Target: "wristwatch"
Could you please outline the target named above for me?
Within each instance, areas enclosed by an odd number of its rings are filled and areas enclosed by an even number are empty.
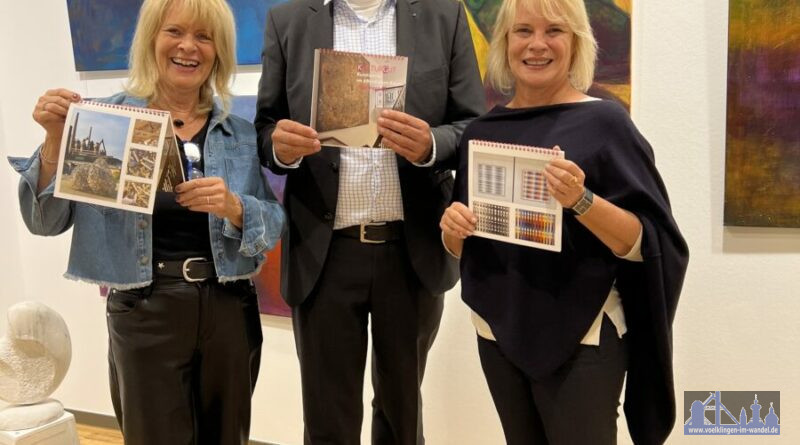
[[[593,203],[593,193],[589,189],[584,187],[584,192],[583,196],[579,199],[575,205],[569,209],[574,215],[579,216],[583,215],[589,210]]]

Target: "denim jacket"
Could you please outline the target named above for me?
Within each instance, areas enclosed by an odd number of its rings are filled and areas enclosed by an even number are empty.
[[[152,282],[152,216],[144,214],[66,200],[54,197],[54,179],[40,194],[36,194],[40,164],[39,153],[40,148],[29,158],[9,157],[9,161],[20,174],[19,199],[24,223],[33,234],[49,236],[60,234],[73,227],[69,261],[65,277],[104,285],[120,289],[143,287]],[[261,174],[257,152],[256,134],[252,123],[231,114],[221,121],[221,109],[215,104],[212,110],[204,148],[205,176],[223,177],[230,191],[240,198],[243,208],[243,226],[241,230],[228,221],[209,214],[209,232],[214,264],[220,282],[249,278],[258,272],[265,258],[263,253],[276,245],[285,227],[285,213]],[[142,107],[147,103],[141,99],[121,93],[98,101]]]

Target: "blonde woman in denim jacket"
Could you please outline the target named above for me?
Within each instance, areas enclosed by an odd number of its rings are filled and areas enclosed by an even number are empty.
[[[146,0],[142,5],[130,57],[130,78],[125,92],[100,101],[107,103],[167,110],[172,114],[181,148],[190,141],[202,148],[201,177],[178,185],[174,193],[158,192],[153,216],[59,199],[53,196],[55,172],[68,105],[81,100],[79,94],[63,89],[48,90],[38,101],[32,116],[46,131],[45,141],[31,158],[9,159],[22,177],[18,191],[23,218],[31,233],[50,236],[74,229],[66,277],[111,287],[107,303],[109,338],[109,372],[113,405],[127,444],[246,443],[249,434],[250,399],[259,370],[262,337],[256,297],[250,279],[263,265],[265,251],[275,247],[285,226],[285,213],[260,174],[255,131],[250,122],[228,114],[229,84],[236,65],[233,15],[225,0]],[[220,97],[220,104],[213,100],[214,92]]]

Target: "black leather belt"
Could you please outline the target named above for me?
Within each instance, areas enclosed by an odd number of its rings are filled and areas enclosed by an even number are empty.
[[[182,260],[160,260],[154,262],[154,274],[158,276],[181,278],[188,282],[198,282],[217,277],[213,261],[208,261],[206,258],[198,257]]]
[[[392,221],[390,222],[377,222],[351,226],[333,231],[336,235],[357,239],[363,243],[379,244],[391,241],[395,241],[401,239],[403,235],[403,221]]]

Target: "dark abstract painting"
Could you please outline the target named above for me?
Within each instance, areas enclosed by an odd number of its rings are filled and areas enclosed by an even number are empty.
[[[142,0],[67,0],[76,71],[127,70],[127,56]],[[237,60],[240,65],[260,64],[260,56],[263,40],[264,23],[267,11],[273,6],[286,0],[228,0],[236,18],[237,30]]]
[[[595,76],[595,82],[589,92],[590,95],[607,99],[617,100],[628,108],[630,104],[630,89],[631,9],[632,0],[585,0],[592,27],[599,45],[598,60]],[[463,0],[469,14],[470,26],[482,74],[485,75],[485,67],[493,25],[502,0]],[[493,106],[506,100],[487,85],[486,89],[488,106]]]
[[[727,108],[727,127],[724,224],[730,226],[800,227],[800,1],[730,0]]]

